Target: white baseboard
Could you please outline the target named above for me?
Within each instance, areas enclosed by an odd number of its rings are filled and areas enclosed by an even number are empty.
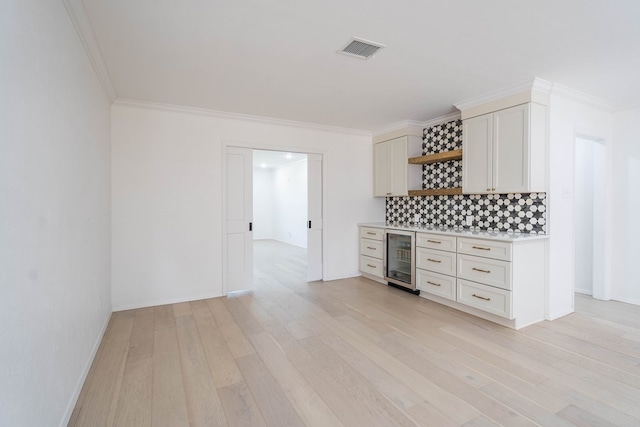
[[[586,295],[592,296],[592,290],[588,289],[580,289],[576,288],[575,291],[577,293],[578,293]]]
[[[225,295],[218,293],[205,293],[201,294],[197,294],[166,299],[153,300],[142,302],[132,303],[119,305],[113,307],[113,312],[135,309],[163,305],[194,301],[205,299],[220,297]]]
[[[356,272],[348,275],[332,276],[327,276],[323,277],[322,281],[330,281],[346,279],[356,277],[358,277],[362,275],[360,272]]]
[[[110,312],[103,324],[100,332],[95,342],[91,352],[80,377],[77,383],[62,420],[59,427],[64,427],[68,425],[79,396],[88,374],[96,355],[105,333],[111,317],[111,313]]]
[[[575,311],[573,307],[569,307],[562,310],[559,310],[552,313],[549,313],[548,316],[547,320],[552,321],[570,314],[574,312]]]
[[[640,305],[640,300],[633,298],[620,297],[616,296],[612,296],[611,299],[617,301],[635,305]]]

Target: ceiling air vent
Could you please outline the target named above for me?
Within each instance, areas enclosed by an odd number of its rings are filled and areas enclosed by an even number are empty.
[[[378,43],[354,37],[344,48],[338,51],[338,53],[347,55],[355,57],[362,59],[368,59],[373,56],[374,56],[377,51],[385,47],[385,45]]]

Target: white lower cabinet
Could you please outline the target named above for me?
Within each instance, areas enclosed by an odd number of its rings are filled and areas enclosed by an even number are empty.
[[[545,238],[516,237],[508,240],[490,237],[479,238],[448,234],[416,231],[416,286],[422,297],[512,328],[518,329],[543,320],[545,316]],[[360,270],[365,277],[384,283],[384,228],[360,226]]]
[[[359,263],[360,271],[367,277],[377,281],[382,282],[384,278],[384,268],[383,264],[384,254],[384,228],[367,227],[361,226],[359,229]]]
[[[470,306],[508,319],[513,319],[511,306],[512,292],[505,290],[462,279],[457,279],[457,301]]]
[[[416,261],[417,286],[423,297],[516,329],[544,320],[545,254],[545,243],[543,239],[527,239],[508,241],[462,237],[441,236],[424,233],[417,233],[417,252]],[[449,250],[439,250],[434,248],[446,248]]]

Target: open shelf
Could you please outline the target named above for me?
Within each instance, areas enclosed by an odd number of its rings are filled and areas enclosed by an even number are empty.
[[[409,196],[426,196],[449,195],[462,195],[462,188],[458,187],[456,188],[445,188],[435,189],[413,190],[409,190],[408,193]]]
[[[409,158],[408,161],[409,164],[418,164],[422,165],[427,164],[452,160],[458,160],[462,159],[462,150],[458,149],[439,153],[426,155],[418,157]]]

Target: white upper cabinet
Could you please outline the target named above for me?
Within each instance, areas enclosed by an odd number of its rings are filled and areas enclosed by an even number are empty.
[[[378,197],[397,196],[408,196],[408,189],[413,185],[419,185],[421,178],[421,173],[409,174],[408,158],[411,156],[420,155],[421,149],[422,139],[419,137],[408,135],[374,144],[374,196]]]
[[[545,192],[546,106],[534,103],[528,103],[463,120],[463,194]]]

